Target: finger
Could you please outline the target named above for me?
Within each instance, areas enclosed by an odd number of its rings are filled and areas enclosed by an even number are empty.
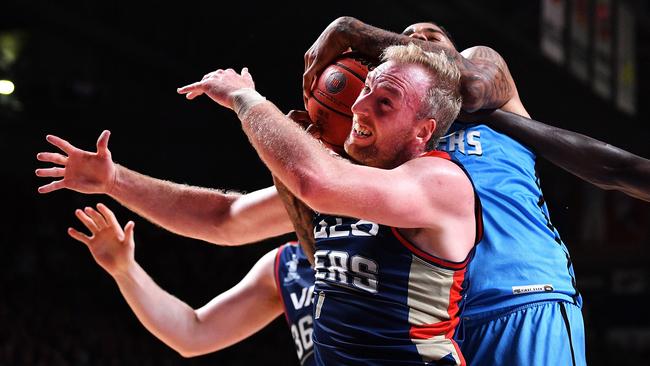
[[[97,203],[97,208],[106,221],[107,225],[109,226],[116,227],[121,229],[121,227],[119,223],[114,214],[108,207],[101,203]]]
[[[125,238],[128,241],[132,242],[134,237],[134,228],[135,224],[133,221],[129,221],[125,226],[124,228]]]
[[[102,229],[107,227],[108,225],[104,217],[98,212],[94,209],[90,207],[85,207],[84,209],[84,213],[90,217],[94,222],[98,228]]]
[[[248,75],[249,77],[250,75],[249,71],[247,67],[243,67],[241,73],[242,76]]]
[[[314,84],[316,80],[315,75],[313,69],[313,65],[312,67],[308,68],[303,75],[303,96],[305,108],[307,109],[307,102],[312,93],[311,92],[313,85]]]
[[[67,157],[61,154],[57,153],[45,152],[41,152],[36,155],[38,161],[48,162],[60,165],[65,165],[67,162]]]
[[[68,155],[76,149],[75,147],[65,140],[53,135],[47,135],[46,138],[47,141],[57,147],[63,151]]]
[[[50,168],[36,169],[35,172],[36,176],[41,177],[63,177],[65,174],[65,168],[57,167],[52,167],[54,168]]]
[[[186,95],[186,99],[190,100],[194,99],[199,96],[203,94],[203,92],[191,92],[187,94]]]
[[[191,92],[198,91],[202,89],[203,85],[202,81],[198,82],[196,82],[177,89],[178,94],[185,94]]]
[[[306,132],[316,139],[320,139],[322,134],[321,126],[319,124],[313,123],[306,128]]]
[[[308,100],[311,95],[311,82],[310,75],[308,75],[306,71],[304,75],[303,73],[303,100],[305,108],[307,110]]]
[[[54,181],[48,184],[42,186],[38,188],[38,192],[43,194],[47,193],[64,188],[65,188],[65,184],[63,178],[62,180]]]
[[[92,219],[83,211],[79,209],[78,209],[76,210],[75,211],[75,216],[90,230],[92,234],[94,234],[99,231],[98,227]]]
[[[78,231],[73,228],[68,228],[67,233],[68,231],[69,236],[85,244],[85,245],[89,245],[91,239],[92,238]]]
[[[125,235],[117,219],[112,211],[102,203],[98,203],[97,208],[106,221],[109,227],[113,229],[117,236],[117,240],[123,241],[125,236]]]
[[[291,110],[287,115],[288,118],[292,120],[298,124],[304,129],[305,129],[312,123],[308,113],[309,112],[297,110]]]
[[[107,155],[111,153],[108,149],[108,143],[110,136],[110,131],[108,130],[104,130],[100,135],[97,141],[97,151],[98,155]]]

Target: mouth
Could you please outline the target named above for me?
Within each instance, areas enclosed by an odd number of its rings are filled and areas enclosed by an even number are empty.
[[[362,125],[356,120],[354,120],[353,123],[352,127],[352,131],[355,136],[356,137],[363,138],[367,138],[373,135],[371,131],[367,127]]]

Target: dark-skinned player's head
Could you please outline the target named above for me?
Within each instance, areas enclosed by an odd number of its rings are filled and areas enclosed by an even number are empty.
[[[455,45],[448,31],[441,26],[433,22],[423,22],[410,25],[402,32],[402,34],[410,37],[423,40],[441,44],[442,46],[456,49]]]

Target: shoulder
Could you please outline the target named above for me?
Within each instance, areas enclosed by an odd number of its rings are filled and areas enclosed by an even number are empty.
[[[440,151],[432,151],[420,157],[413,159],[402,165],[402,169],[408,174],[412,176],[422,188],[422,192],[427,196],[435,200],[437,204],[442,204],[452,212],[459,211],[466,211],[473,206],[474,196],[474,189],[469,177],[458,162],[454,161],[450,158],[448,153]]]

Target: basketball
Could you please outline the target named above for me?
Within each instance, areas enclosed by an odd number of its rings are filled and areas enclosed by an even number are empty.
[[[311,121],[318,126],[321,132],[320,140],[327,144],[332,145],[336,148],[341,149],[350,132],[352,124],[352,116],[351,107],[363,88],[369,68],[368,63],[353,52],[348,52],[343,54],[338,58],[322,72],[312,87],[310,96],[307,104],[307,108]]]

